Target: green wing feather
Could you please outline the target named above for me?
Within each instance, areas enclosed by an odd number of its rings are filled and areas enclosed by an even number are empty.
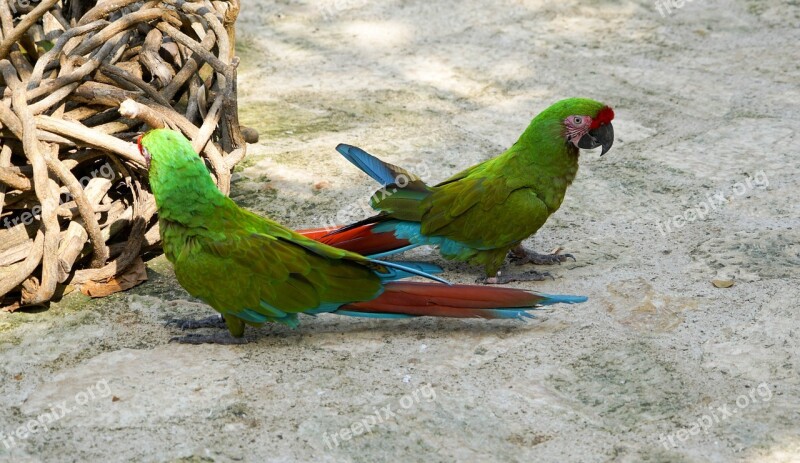
[[[231,202],[212,219],[221,222],[212,227],[188,230],[175,223],[164,223],[164,240],[172,248],[166,251],[172,255],[178,280],[190,293],[202,299],[224,315],[234,315],[253,324],[275,321],[296,325],[296,314],[318,308],[322,305],[369,300],[380,294],[382,290],[380,279],[376,276],[365,258],[342,250],[326,246],[297,234],[269,220],[238,208]]]
[[[424,235],[445,237],[479,250],[511,247],[528,237],[544,223],[551,212],[541,198],[535,175],[525,178],[521,173],[531,171],[524,165],[531,157],[522,156],[523,145],[518,143],[502,155],[469,168],[424,192],[400,190],[378,200],[373,199],[373,205],[391,218],[421,222],[421,231]]]

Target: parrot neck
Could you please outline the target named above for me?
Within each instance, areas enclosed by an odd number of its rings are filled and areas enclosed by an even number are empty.
[[[173,163],[153,164],[150,170],[150,181],[151,189],[155,197],[160,219],[180,224],[187,227],[200,226],[216,213],[226,198],[217,188],[210,174],[199,157],[187,159],[180,159]]]
[[[531,167],[532,187],[547,206],[551,213],[559,208],[564,198],[567,188],[574,180],[578,171],[579,150],[573,144],[565,142],[559,125],[558,130],[528,130],[521,138],[519,142],[526,147],[527,161]]]

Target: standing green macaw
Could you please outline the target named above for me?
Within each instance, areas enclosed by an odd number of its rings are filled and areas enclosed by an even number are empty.
[[[277,223],[241,208],[217,189],[203,162],[180,133],[158,128],[139,138],[139,148],[148,165],[151,190],[155,196],[164,251],[169,261],[173,263],[178,281],[190,294],[203,300],[219,312],[233,337],[191,336],[177,339],[182,342],[195,342],[240,343],[245,326],[277,321],[296,328],[298,313],[315,314],[325,313],[378,318],[400,318],[420,316],[501,318],[530,317],[526,311],[542,305],[585,302],[586,297],[546,295],[508,288],[490,288],[479,286],[395,281],[409,276],[418,275],[444,282],[430,275],[442,270],[433,264],[383,262],[320,243],[290,230]],[[183,324],[184,329],[220,324],[217,317],[216,323],[210,320]]]
[[[537,272],[502,277],[497,273],[508,254],[519,263],[554,264],[573,257],[569,254],[542,255],[525,250],[521,242],[535,233],[560,206],[578,171],[579,148],[590,149],[602,146],[601,156],[611,148],[614,138],[612,123],[615,112],[605,104],[585,98],[571,98],[557,102],[536,116],[516,143],[502,154],[469,168],[434,186],[428,186],[417,177],[401,168],[381,161],[357,147],[342,144],[336,147],[340,153],[384,187],[371,197],[372,207],[381,212],[375,216],[331,232],[321,229],[307,230],[299,232],[330,245],[378,258],[422,245],[438,246],[443,257],[483,266],[486,272],[485,283],[503,283],[511,281],[539,280],[548,275]]]

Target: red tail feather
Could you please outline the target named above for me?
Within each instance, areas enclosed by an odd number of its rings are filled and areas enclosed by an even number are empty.
[[[395,238],[393,232],[386,232],[376,233],[371,230],[378,224],[370,223],[353,228],[340,231],[335,231],[331,232],[327,229],[317,229],[301,230],[297,232],[310,238],[328,245],[365,255],[369,255],[381,253],[398,249],[410,245],[409,241]]]
[[[317,228],[313,229],[297,230],[296,232],[309,238],[318,241],[323,237],[328,234],[335,230],[335,229],[340,227],[337,227],[333,229],[327,228]]]
[[[414,282],[394,282],[386,285],[383,293],[374,300],[349,304],[340,308],[340,310],[352,312],[398,314],[426,316],[466,318],[506,318],[499,308],[508,309],[514,308],[525,309],[532,308],[547,298],[534,293],[516,289],[471,285],[448,285]]]

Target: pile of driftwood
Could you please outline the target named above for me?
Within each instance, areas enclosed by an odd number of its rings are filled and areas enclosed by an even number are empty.
[[[153,197],[147,190],[144,162],[135,145],[136,136],[151,127],[171,127],[184,133],[204,157],[222,192],[229,192],[231,170],[245,155],[245,141],[237,117],[234,23],[239,10],[238,0],[222,1],[196,0],[108,0],[99,2],[75,0],[0,0],[0,92],[4,96],[0,108],[0,307],[10,311],[20,306],[44,303],[76,286],[94,297],[130,287],[146,278],[140,255],[158,246],[159,238]]]

